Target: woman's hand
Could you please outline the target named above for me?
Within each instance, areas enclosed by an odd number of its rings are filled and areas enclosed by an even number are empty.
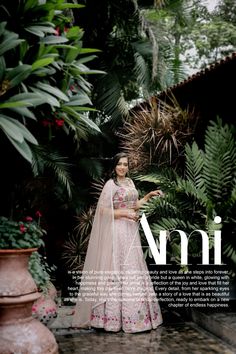
[[[124,218],[126,218],[130,220],[137,221],[139,217],[138,213],[133,209],[115,209],[114,211],[114,215],[115,219]]]
[[[141,199],[137,201],[135,210],[137,210],[141,208],[144,204],[148,202],[150,198],[157,196],[162,197],[164,196],[164,193],[160,190],[159,189],[157,190],[152,191],[147,194]]]
[[[149,198],[156,196],[158,196],[163,197],[164,195],[164,193],[160,190],[155,190],[148,193]]]
[[[139,216],[137,212],[136,213],[134,209],[127,209],[127,213],[126,217],[131,220],[136,221],[139,219]]]

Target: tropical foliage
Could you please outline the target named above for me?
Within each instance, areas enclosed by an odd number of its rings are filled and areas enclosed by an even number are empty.
[[[186,71],[198,70],[203,67],[205,67],[209,64],[222,58],[236,50],[235,31],[235,0],[220,0],[214,10],[210,11],[203,0],[169,0],[162,9],[146,8],[143,11],[144,16],[153,30],[158,42],[160,37],[166,39],[166,58],[170,68],[169,72],[169,76],[176,83],[182,80]],[[170,79],[168,84],[171,85]]]
[[[236,262],[235,224],[236,206],[236,149],[235,138],[230,127],[224,124],[218,118],[218,122],[211,122],[206,131],[204,150],[200,149],[194,141],[192,145],[187,144],[185,148],[185,155],[186,163],[183,177],[179,175],[171,170],[156,172],[137,177],[136,180],[154,183],[161,187],[166,194],[164,198],[152,200],[144,209],[145,213],[149,216],[152,230],[155,236],[159,235],[159,230],[174,230],[179,229],[184,230],[188,234],[197,229],[204,230],[212,237],[214,230],[220,227],[222,232],[222,244],[224,261],[231,264],[233,270]],[[172,233],[170,244],[170,250],[171,259],[178,263],[180,260],[180,243],[179,236]],[[200,238],[192,235],[189,241],[189,252],[193,259],[201,254],[201,245]],[[218,225],[213,222],[215,216],[220,216],[223,222]],[[210,236],[210,247],[212,250],[213,244],[213,240]]]
[[[97,49],[85,48],[83,44],[83,31],[79,26],[75,26],[72,9],[79,10],[84,6],[76,3],[68,3],[63,0],[50,0],[46,1],[34,0],[19,0],[12,7],[12,2],[2,0],[0,6],[0,131],[1,163],[4,168],[2,172],[1,196],[2,200],[0,213],[4,215],[11,215],[11,219],[18,220],[21,215],[26,215],[39,209],[43,212],[42,223],[47,232],[47,251],[52,242],[55,248],[54,235],[64,237],[70,227],[70,207],[74,208],[73,214],[84,202],[86,191],[82,192],[81,181],[83,177],[80,167],[76,170],[79,161],[78,150],[83,142],[87,143],[89,137],[94,136],[100,132],[99,127],[90,118],[90,114],[93,110],[91,99],[92,86],[88,80],[89,75],[105,73],[97,70],[91,70],[88,63],[96,58]],[[18,241],[23,245],[27,235],[22,233],[27,224],[12,221],[12,225],[23,226],[17,232]],[[41,262],[39,258],[32,260],[35,273],[43,277]],[[100,172],[98,164],[94,163],[94,169],[90,168],[88,173],[98,176]],[[76,178],[76,187],[72,179]],[[8,239],[13,239],[14,235]]]
[[[89,46],[95,46],[101,49],[102,53],[99,57],[99,67],[106,71],[107,75],[97,77],[94,81],[94,87],[93,94],[95,105],[103,112],[103,116],[105,123],[114,129],[121,124],[123,118],[127,117],[131,101],[143,97],[147,98],[150,94],[158,89],[160,90],[168,86],[174,80],[170,80],[168,55],[166,49],[169,46],[163,35],[156,37],[153,29],[148,23],[142,12],[142,6],[153,6],[153,2],[127,0],[115,1],[106,0],[101,3],[94,0],[83,1],[87,6],[82,10],[83,16],[75,16],[75,21],[85,29],[85,39]],[[166,1],[155,1],[155,6],[159,9]]]
[[[65,3],[65,0],[41,2],[26,0],[22,0],[14,7],[7,1],[2,1],[0,8],[0,60],[1,64],[0,81],[0,124],[2,130],[10,141],[25,159],[32,162],[32,153],[31,144],[35,145],[39,142],[45,142],[45,138],[51,139],[61,129],[68,134],[72,132],[78,142],[81,138],[86,139],[91,129],[100,130],[88,117],[88,112],[92,103],[89,97],[91,86],[84,76],[99,71],[91,71],[85,64],[95,57],[89,54],[98,50],[82,48],[82,40],[83,32],[81,28],[72,25],[72,18],[64,15],[63,10],[73,8],[79,8],[83,5]],[[44,127],[44,134],[39,134]]]
[[[56,200],[60,208],[68,208],[68,202],[76,193],[74,189],[72,173],[75,169],[75,165],[82,169],[86,168],[86,159],[82,160],[78,155],[78,151],[83,141],[87,144],[88,138],[100,132],[98,126],[90,119],[89,114],[93,109],[90,97],[92,87],[87,78],[91,74],[102,73],[97,70],[90,70],[87,63],[95,59],[97,50],[83,47],[83,30],[79,27],[73,25],[73,16],[72,9],[80,10],[84,5],[67,3],[63,0],[56,1],[20,0],[14,8],[9,2],[3,0],[0,6],[0,115],[1,152],[7,150],[7,155],[1,154],[3,165],[9,159],[13,162],[5,169],[2,177],[5,184],[13,192],[5,196],[5,187],[3,192],[5,204],[4,213],[12,213],[12,209],[36,210],[39,208],[48,213],[49,200]],[[100,177],[101,171],[101,165],[95,161],[90,167],[87,174],[94,177]],[[21,154],[25,161],[15,153],[12,146]],[[32,170],[30,172],[25,160],[31,163]],[[79,204],[76,199],[75,204]]]

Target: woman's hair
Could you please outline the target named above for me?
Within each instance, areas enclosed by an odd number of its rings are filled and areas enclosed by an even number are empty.
[[[118,163],[121,158],[127,158],[128,162],[129,165],[129,159],[127,154],[123,152],[119,152],[121,153],[118,153],[113,157],[112,164],[111,178],[113,179],[116,184],[117,184],[117,177],[115,171],[115,169]]]

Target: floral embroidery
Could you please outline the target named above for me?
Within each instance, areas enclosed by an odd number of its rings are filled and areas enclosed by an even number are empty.
[[[120,326],[121,327],[128,326],[129,329],[133,328],[133,330],[142,328],[144,329],[149,326],[153,324],[156,324],[156,326],[160,324],[161,320],[157,320],[158,316],[158,312],[154,311],[154,315],[152,319],[149,310],[145,310],[148,312],[143,312],[139,310],[137,313],[130,316],[122,316],[122,323],[120,323],[120,318],[116,317],[118,316],[107,317],[107,315],[96,315],[92,314],[91,317],[91,322],[92,326],[98,327],[102,327],[105,325],[109,326],[107,327],[108,331],[110,325],[111,327],[113,322],[119,322]],[[104,308],[103,304],[98,306],[98,308],[93,311],[103,312]]]
[[[133,208],[137,205],[136,204],[138,197],[138,193],[136,189],[134,187],[130,186],[125,188],[123,187],[119,187],[114,196],[113,199],[114,208],[116,209],[121,208]]]
[[[123,301],[113,301],[109,298],[103,303],[92,309],[91,324],[92,327],[103,328],[108,331],[117,331],[122,330],[128,333],[133,333],[156,328],[162,323],[162,318],[160,308],[157,301],[149,301],[144,297],[155,296],[155,292],[150,278],[146,279],[140,282],[140,290],[144,295],[141,299],[136,302]],[[116,238],[119,249],[117,256],[117,264],[123,272],[129,273],[132,270],[147,271],[147,267],[143,256],[140,252],[141,247],[140,236],[137,231],[137,223],[124,222],[117,219],[115,223]],[[124,187],[117,187],[116,192],[113,197],[113,204],[114,208],[135,208],[138,197],[138,193],[134,186],[129,185]],[[127,293],[128,289],[128,285],[122,282],[122,292]],[[131,246],[133,251],[130,251]]]

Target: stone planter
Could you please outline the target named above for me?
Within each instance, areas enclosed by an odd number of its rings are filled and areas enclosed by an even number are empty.
[[[0,342],[1,354],[10,354],[14,353],[21,354],[33,354],[58,353],[58,347],[54,337],[50,330],[37,320],[32,317],[32,304],[40,297],[35,283],[31,275],[28,270],[28,264],[29,256],[37,249],[1,250],[0,251]]]

